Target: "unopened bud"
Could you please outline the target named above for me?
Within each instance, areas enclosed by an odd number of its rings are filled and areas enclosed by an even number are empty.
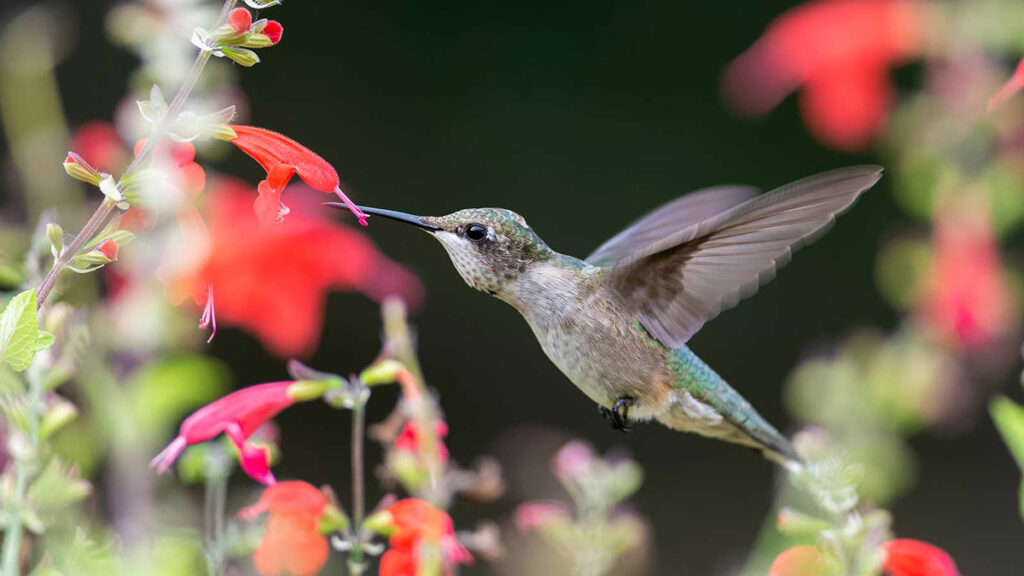
[[[45,440],[61,429],[75,419],[78,414],[77,408],[69,401],[61,399],[50,408],[43,417],[40,423],[39,430],[39,434],[40,438]]]
[[[225,47],[221,51],[222,55],[232,60],[238,64],[246,67],[250,67],[260,62],[260,60],[256,53],[248,49],[240,48]]]
[[[99,171],[92,166],[79,155],[73,152],[68,152],[64,161],[63,166],[68,175],[75,179],[85,182],[98,187],[100,183],[107,175]]]
[[[831,528],[831,525],[826,520],[800,512],[790,508],[782,508],[779,512],[777,517],[776,526],[781,533],[792,536],[815,536]]]
[[[319,520],[319,531],[323,534],[328,534],[346,529],[350,525],[350,521],[343,511],[332,505],[328,505],[324,510]]]
[[[49,241],[54,250],[55,256],[60,254],[63,248],[63,228],[58,224],[52,222],[47,224],[46,233]]]
[[[385,536],[391,535],[395,530],[394,518],[389,511],[385,510],[375,513],[366,518],[363,525],[365,529],[372,533]]]
[[[247,48],[265,48],[276,44],[266,35],[261,33],[247,34],[247,39],[241,45]]]
[[[400,371],[405,370],[405,367],[398,361],[391,359],[386,359],[375,363],[368,367],[358,377],[365,385],[370,386],[394,383]]]
[[[295,382],[287,388],[286,395],[294,402],[303,402],[313,400],[321,397],[328,391],[341,385],[341,381],[337,380],[301,380]]]

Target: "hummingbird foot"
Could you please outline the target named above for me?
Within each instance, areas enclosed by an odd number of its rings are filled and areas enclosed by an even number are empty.
[[[625,396],[620,398],[616,401],[611,410],[599,404],[599,410],[602,415],[614,430],[626,433],[632,431],[628,415],[630,408],[636,405],[636,400],[631,397]]]

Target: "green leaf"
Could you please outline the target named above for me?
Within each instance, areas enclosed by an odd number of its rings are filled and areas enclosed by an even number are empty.
[[[1001,396],[993,399],[989,407],[990,413],[997,428],[1011,452],[1019,467],[1024,471],[1024,408],[1007,398]]]
[[[37,299],[34,289],[16,295],[7,305],[0,317],[0,363],[6,364],[16,371],[23,371],[29,367],[36,352],[47,348],[53,344],[53,335],[39,330],[37,314]]]

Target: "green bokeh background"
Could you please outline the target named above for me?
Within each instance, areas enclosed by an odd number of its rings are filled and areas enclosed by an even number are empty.
[[[383,0],[335,2],[293,0],[264,14],[285,23],[283,44],[262,53],[264,63],[240,74],[254,123],[283,132],[315,149],[339,169],[345,189],[357,202],[435,216],[465,207],[498,206],[517,210],[557,250],[582,256],[641,213],[684,192],[716,183],[750,183],[767,189],[818,171],[881,159],[826,151],[805,132],[793,99],[761,121],[736,118],[722,105],[718,77],[728,62],[752,42],[774,16],[796,3],[779,1],[513,2]],[[627,436],[610,431],[593,406],[547,359],[514,309],[464,286],[438,245],[418,231],[378,221],[367,232],[386,253],[416,271],[427,286],[426,304],[415,316],[422,360],[430,384],[438,389],[451,427],[450,449],[457,460],[493,451],[505,431],[522,424],[555,427],[604,447],[625,446],[646,469],[648,478],[634,504],[654,525],[655,575],[712,575],[741,560],[753,542],[771,502],[774,469],[749,451],[646,424]],[[822,239],[802,252],[761,292],[706,326],[691,346],[780,428],[788,425],[781,404],[781,385],[790,369],[804,355],[835,341],[860,324],[892,328],[898,316],[879,298],[872,270],[881,241],[909,219],[894,204],[886,178]],[[913,440],[920,457],[919,485],[894,507],[896,533],[929,541],[950,550],[967,576],[1019,574],[1024,533],[1017,507],[1019,473],[983,412],[969,429],[952,434],[930,434]],[[135,61],[103,39],[104,2],[65,3],[77,26],[77,48],[58,70],[69,117],[77,125],[115,108]],[[346,493],[348,420],[324,406],[306,406],[281,416],[284,458],[277,475],[329,483]],[[379,343],[378,307],[359,295],[333,295],[320,350],[309,362],[323,371],[355,372],[375,356]],[[211,350],[228,362],[239,386],[284,377],[284,361],[266,355],[257,341],[237,331],[222,328]],[[516,502],[509,498],[493,506],[458,505],[456,521],[504,516]],[[256,164],[236,153],[222,168],[255,183],[262,177]],[[395,392],[385,392],[371,407],[371,419],[385,416]],[[325,257],[346,257],[325,245]],[[483,574],[486,566],[467,569],[466,574]]]

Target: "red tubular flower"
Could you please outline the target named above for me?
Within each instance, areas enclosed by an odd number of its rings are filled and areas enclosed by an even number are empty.
[[[804,119],[812,133],[825,144],[844,150],[857,150],[870,143],[885,123],[892,93],[887,69],[908,61],[922,49],[922,25],[925,7],[915,0],[818,0],[792,9],[775,20],[756,43],[729,66],[724,77],[724,94],[734,108],[743,113],[757,115],[766,113],[799,87],[804,86],[801,103]]]
[[[417,576],[419,572],[421,546],[425,543],[439,546],[442,554],[442,563],[445,574],[451,574],[451,567],[460,564],[471,564],[473,559],[469,552],[456,539],[452,520],[448,514],[424,501],[410,498],[395,503],[388,510],[393,530],[389,539],[390,547],[381,558],[380,576]]]
[[[921,541],[910,539],[895,539],[884,544],[885,559],[883,565],[883,571],[888,576],[959,576],[960,574],[952,558],[943,550],[933,545]]]
[[[257,572],[263,576],[312,576],[318,574],[326,562],[329,550],[327,538],[320,531],[321,519],[326,517],[331,507],[326,496],[312,485],[301,481],[280,482],[266,489],[257,503],[240,511],[239,518],[247,519],[269,512],[266,531],[260,544],[252,558]]]
[[[196,411],[183,422],[175,439],[151,461],[150,465],[162,474],[168,469],[187,446],[211,440],[222,433],[226,434],[238,450],[241,467],[252,478],[266,485],[272,485],[276,483],[269,467],[269,452],[264,448],[247,444],[249,437],[264,423],[295,402],[307,398],[303,396],[297,382],[284,381],[253,386],[236,391]]]
[[[233,126],[237,137],[230,141],[259,163],[267,173],[267,178],[260,183],[258,189],[259,196],[255,204],[256,213],[262,223],[273,222],[287,212],[280,200],[281,193],[292,177],[296,174],[312,188],[337,195],[359,219],[362,225],[366,226],[366,215],[342,192],[338,175],[334,168],[321,157],[288,137],[269,130],[247,126]],[[267,31],[273,22],[268,22],[263,33],[269,35]],[[271,32],[276,32],[277,28],[272,28]]]
[[[992,343],[1009,331],[1013,324],[1012,299],[1001,269],[998,245],[988,217],[973,217],[968,211],[947,209],[940,211],[936,220],[933,242],[933,263],[922,294],[921,311],[927,325],[940,335],[967,348],[980,348]]]
[[[1022,60],[1018,66],[1014,74],[990,100],[988,104],[989,111],[993,110],[1012,97],[1024,87],[1024,60]]]
[[[406,422],[398,436],[393,443],[396,450],[412,453],[418,452],[419,448],[419,437],[416,430],[416,423],[411,420]],[[449,453],[442,440],[448,435],[448,427],[446,423],[442,421],[438,421],[436,425],[435,433],[437,441],[437,452],[442,461],[447,461],[449,457]]]
[[[169,283],[171,302],[179,303],[190,295],[200,307],[206,305],[212,323],[213,311],[211,285],[216,292],[216,313],[221,323],[239,326],[257,335],[271,352],[284,357],[305,356],[315,349],[321,331],[327,290],[332,289],[356,289],[379,301],[393,294],[414,305],[419,301],[421,288],[415,277],[382,255],[361,235],[332,221],[315,217],[302,207],[282,222],[271,226],[261,225],[253,214],[249,189],[236,181],[228,181],[221,188],[210,193],[208,230],[210,245],[191,267],[161,278]]]
[[[816,547],[808,545],[801,545],[786,550],[777,556],[769,570],[769,576],[826,576],[828,568],[826,556]]]

